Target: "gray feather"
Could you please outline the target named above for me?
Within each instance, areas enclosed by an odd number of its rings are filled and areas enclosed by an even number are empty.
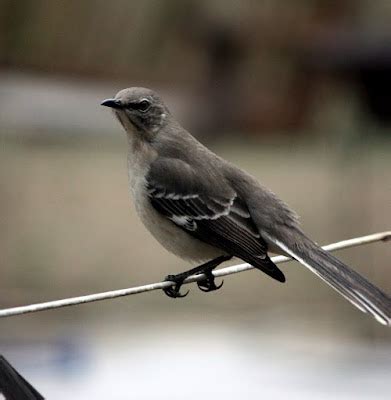
[[[196,174],[192,168],[181,160],[164,158],[152,164],[147,179],[147,192],[152,205],[158,212],[199,240],[217,247],[227,253],[241,258],[281,282],[286,281],[283,273],[275,266],[267,255],[267,244],[262,238],[252,218],[244,200],[242,200],[225,179],[222,175],[217,185],[209,181],[210,175]]]

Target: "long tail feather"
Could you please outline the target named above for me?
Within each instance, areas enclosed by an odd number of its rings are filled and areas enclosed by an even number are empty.
[[[292,244],[286,243],[284,240],[278,239],[266,234],[267,239],[275,244],[281,249],[299,262],[323,280],[363,312],[371,314],[379,322],[384,325],[391,326],[391,298],[377,287],[332,255],[322,249],[304,235],[300,236],[300,241],[296,241]]]

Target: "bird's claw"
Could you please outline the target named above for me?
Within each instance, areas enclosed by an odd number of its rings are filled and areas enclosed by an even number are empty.
[[[185,293],[180,293],[180,289],[183,283],[184,279],[179,279],[174,275],[169,275],[163,280],[171,282],[174,284],[166,288],[163,288],[164,293],[169,297],[174,298],[182,298],[187,296],[189,292],[189,290]]]
[[[214,291],[220,289],[223,285],[224,281],[222,281],[220,285],[216,285],[215,282],[215,278],[211,271],[204,273],[206,277],[202,280],[196,282],[200,290],[204,292],[209,292]]]

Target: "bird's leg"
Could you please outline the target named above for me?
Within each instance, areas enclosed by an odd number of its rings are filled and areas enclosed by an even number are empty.
[[[217,290],[223,285],[223,281],[219,286],[215,286],[214,277],[211,271],[215,268],[220,264],[225,261],[227,261],[233,257],[230,255],[225,256],[220,256],[205,263],[182,273],[175,275],[169,275],[164,279],[167,281],[174,282],[174,285],[163,289],[166,295],[173,298],[184,297],[190,292],[188,291],[184,294],[180,294],[180,289],[185,279],[192,275],[197,274],[205,274],[206,278],[203,280],[197,282],[198,287],[203,291],[207,292]]]

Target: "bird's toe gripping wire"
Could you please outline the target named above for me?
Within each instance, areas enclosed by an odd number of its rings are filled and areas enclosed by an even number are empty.
[[[205,279],[196,282],[200,290],[204,292],[209,292],[214,291],[219,289],[223,286],[224,282],[224,280],[222,281],[220,285],[216,285],[215,282],[215,278],[211,270],[209,271],[204,272],[205,278]]]
[[[225,261],[227,261],[233,257],[232,255],[223,255],[209,261],[203,264],[177,275],[169,275],[163,280],[171,282],[174,284],[172,286],[163,289],[166,295],[172,298],[185,297],[190,292],[188,291],[184,294],[180,294],[180,289],[185,279],[192,275],[197,274],[203,274],[206,276],[201,280],[196,282],[201,291],[208,292],[217,290],[221,288],[223,284],[223,281],[218,287],[215,283],[215,278],[212,272],[218,265]]]
[[[177,275],[169,275],[163,280],[166,281],[171,282],[174,284],[166,288],[163,288],[164,293],[169,297],[174,298],[182,298],[187,296],[189,292],[189,290],[185,293],[181,293],[180,290],[181,287],[185,278],[176,276]]]

